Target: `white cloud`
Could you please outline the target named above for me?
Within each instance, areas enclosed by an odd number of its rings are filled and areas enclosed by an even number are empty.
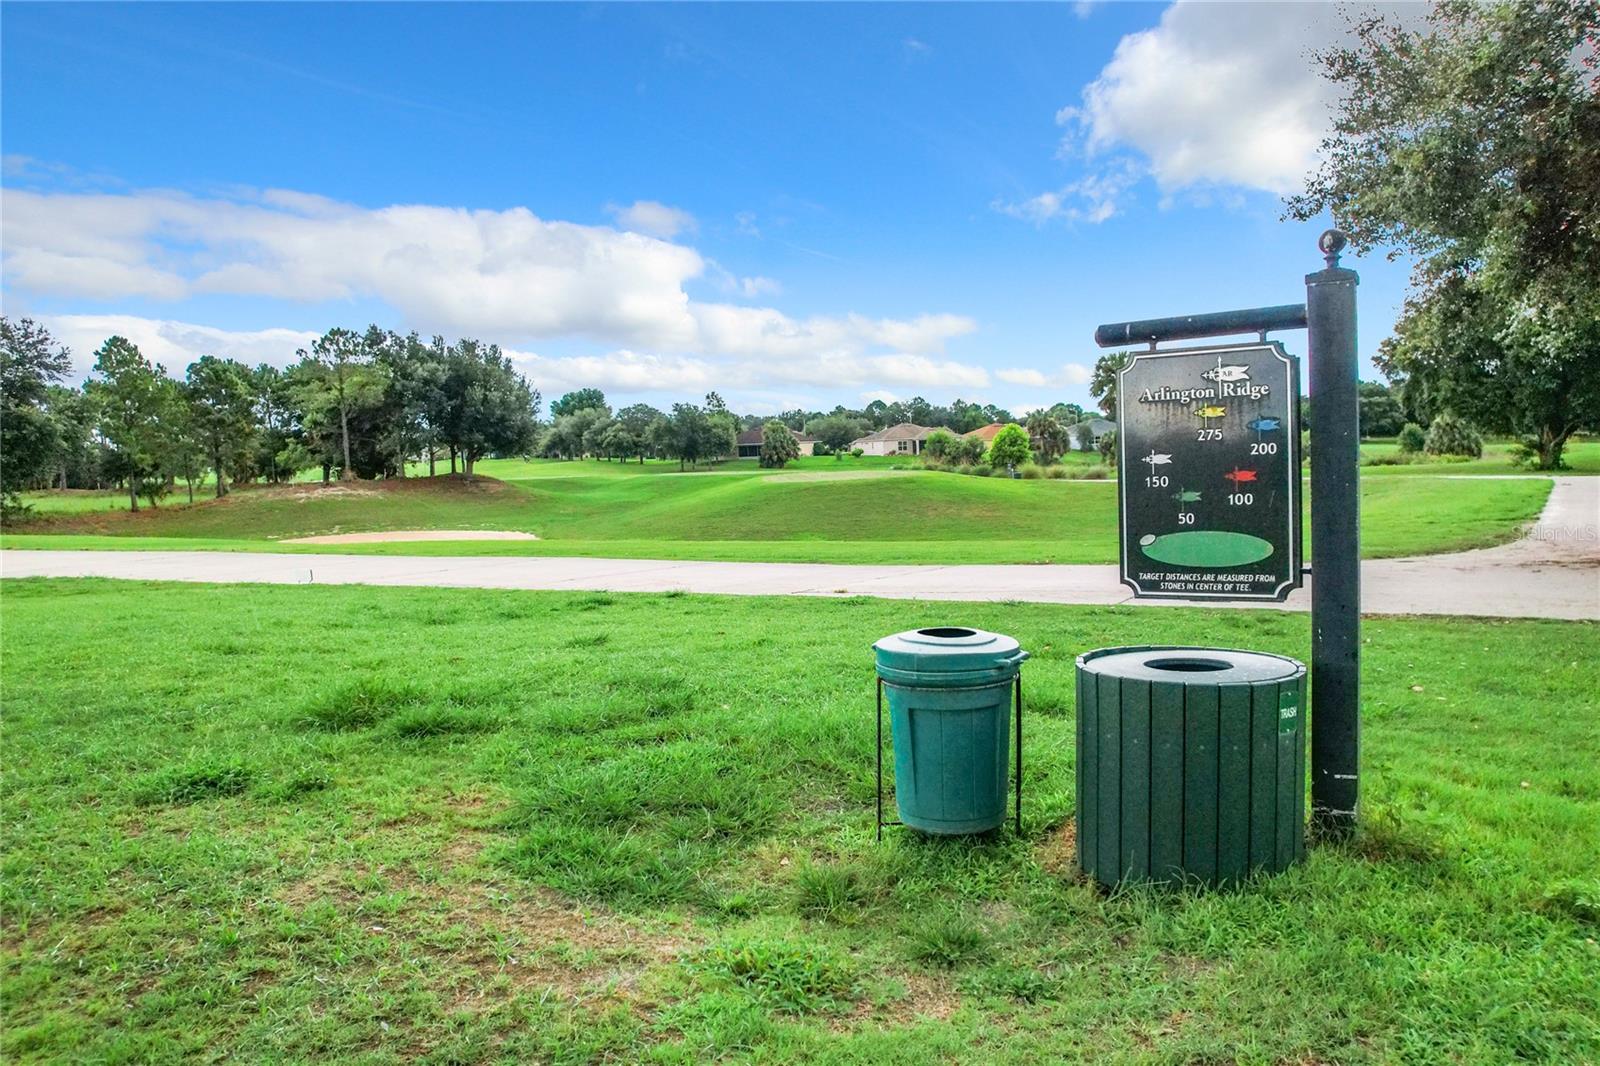
[[[982,367],[910,352],[862,353],[843,349],[795,358],[737,358],[636,351],[625,348],[594,354],[555,357],[507,346],[505,351],[522,373],[548,396],[589,385],[617,394],[662,393],[694,397],[709,390],[790,390],[794,387],[855,388],[871,385],[900,385],[912,391],[953,391],[987,387],[990,375]],[[206,354],[237,359],[248,364],[288,365],[319,336],[316,332],[287,329],[230,330],[188,322],[121,314],[37,316],[56,338],[72,350],[74,373],[80,379],[91,371],[96,350],[112,335],[124,336],[173,375],[180,378],[189,364]]]
[[[886,390],[873,390],[860,393],[860,399],[866,403],[878,401],[888,404],[898,403],[901,397]]]
[[[1000,381],[1010,384],[1041,387],[1048,384],[1048,380],[1042,372],[1031,368],[999,369],[995,375]]]
[[[1054,220],[1096,224],[1106,221],[1119,213],[1128,191],[1140,177],[1138,170],[1125,160],[1110,165],[1098,172],[1088,174],[1059,188],[1016,203],[997,201],[992,205],[998,211],[1040,226]]]
[[[1076,0],[1073,5],[1073,13],[1080,19],[1087,19],[1100,4],[1101,0]]]
[[[811,317],[800,321],[771,308],[755,308],[724,304],[694,304],[691,309],[704,350],[746,358],[791,360],[822,355],[854,355],[874,346],[921,354],[942,352],[946,340],[976,330],[975,320],[957,315],[923,315],[911,320],[873,319],[859,315]]]
[[[709,271],[718,289],[722,292],[750,299],[758,298],[765,295],[775,295],[782,292],[782,285],[774,279],[763,276],[739,276],[729,271],[714,260],[707,260]]]
[[[726,386],[726,379],[719,367],[702,359],[639,353],[624,349],[602,355],[567,357],[548,357],[512,350],[506,352],[518,369],[549,398],[577,388],[598,387],[604,391],[618,393],[671,392],[691,395]]]
[[[1348,32],[1343,6],[1317,3],[1217,4],[1181,0],[1166,9],[1157,27],[1125,36],[1098,77],[1083,90],[1081,106],[1064,108],[1057,120],[1074,124],[1088,155],[1126,148],[1140,152],[1163,191],[1213,183],[1256,188],[1279,194],[1295,191],[1315,164],[1318,145],[1329,125],[1336,92],[1307,54],[1343,40]],[[1361,6],[1361,14],[1376,10],[1408,21],[1426,17],[1427,4]]]
[[[282,367],[294,362],[298,349],[310,346],[318,333],[277,328],[248,331],[233,331],[185,322],[125,315],[55,315],[39,317],[55,338],[72,350],[74,374],[85,377],[93,367],[96,351],[110,336],[123,336],[135,344],[146,357],[166,368],[174,377],[182,377],[188,364],[205,355],[236,359],[251,366],[264,363]]]
[[[737,278],[736,291],[747,298],[754,298],[764,295],[776,295],[782,291],[782,285],[775,280],[764,276],[750,276]]]
[[[485,336],[510,344],[561,337],[585,337],[624,349],[758,360],[815,362],[821,356],[862,358],[875,353],[938,356],[948,340],[975,330],[973,319],[948,313],[897,319],[851,314],[792,318],[778,309],[691,301],[685,286],[706,274],[711,263],[690,247],[631,232],[542,219],[523,207],[497,211],[408,204],[372,209],[285,189],[205,199],[167,191],[85,194],[7,189],[0,214],[4,285],[20,293],[113,300],[134,297],[175,301],[203,294],[247,295],[316,304],[375,299],[393,308],[400,325],[420,332]],[[777,291],[772,278],[729,276],[731,291],[750,299]]]
[[[1055,388],[1085,385],[1090,379],[1091,373],[1090,369],[1080,364],[1069,363],[1062,366],[1059,372],[1052,374],[1033,368],[1014,368],[1002,369],[995,372],[995,377],[1002,382],[1020,386],[1040,388],[1046,387]]]
[[[669,239],[683,233],[694,233],[698,227],[694,216],[687,211],[655,201],[641,200],[627,206],[607,205],[607,211],[614,216],[623,228],[652,237]]]

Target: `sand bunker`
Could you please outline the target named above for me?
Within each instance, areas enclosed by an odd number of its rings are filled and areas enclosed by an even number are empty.
[[[280,542],[287,544],[352,544],[394,542],[436,541],[480,541],[539,540],[536,535],[524,532],[483,530],[403,530],[391,531],[319,535],[287,539]]]

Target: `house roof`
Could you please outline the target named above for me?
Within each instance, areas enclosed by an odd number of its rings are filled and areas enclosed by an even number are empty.
[[[763,442],[764,426],[759,426],[742,431],[737,437],[737,444],[742,446],[749,445],[758,445]],[[797,433],[790,428],[790,433],[799,442],[815,442],[816,438],[801,433]]]
[[[922,440],[932,433],[938,431],[944,427],[925,427],[910,423],[900,423],[866,435],[857,439],[856,443],[867,441]]]
[[[1112,421],[1102,418],[1089,418],[1078,424],[1087,424],[1090,428],[1091,432],[1097,435],[1116,429],[1116,423]]]
[[[967,432],[964,436],[976,438],[985,442],[992,442],[994,437],[1006,424],[995,422]]]

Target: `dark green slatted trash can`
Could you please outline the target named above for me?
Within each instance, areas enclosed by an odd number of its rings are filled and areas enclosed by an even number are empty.
[[[1281,872],[1304,856],[1305,666],[1294,659],[1262,653],[1189,647],[1126,647],[1095,650],[1077,658],[1077,854],[1080,870],[1106,886],[1139,881],[1194,881],[1213,886],[1235,883],[1255,870]]]

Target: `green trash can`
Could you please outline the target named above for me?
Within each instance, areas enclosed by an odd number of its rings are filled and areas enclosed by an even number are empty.
[[[1190,881],[1214,886],[1235,883],[1255,870],[1281,872],[1304,857],[1305,666],[1296,660],[1264,653],[1189,647],[1124,647],[1092,651],[1077,658],[1076,848],[1080,870],[1107,886],[1139,881]]]
[[[1020,818],[1020,664],[1029,656],[1013,638],[966,627],[935,627],[904,632],[883,638],[874,644],[879,687],[878,812],[879,836],[885,823],[882,811],[882,704],[886,695],[890,713],[896,803],[902,824],[924,833],[946,835],[979,833],[997,828],[1005,818],[1011,732],[1009,711],[1016,691],[1018,764],[1017,779]]]

